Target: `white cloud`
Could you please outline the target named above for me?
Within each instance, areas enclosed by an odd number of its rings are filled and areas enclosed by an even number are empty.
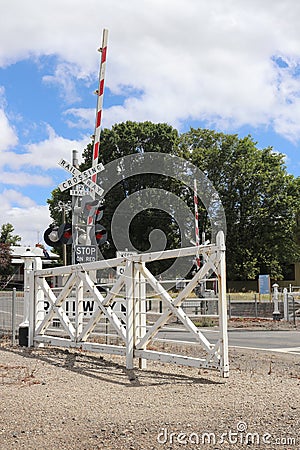
[[[0,86],[0,108],[3,109],[6,105],[5,91],[5,87],[4,86]]]
[[[4,171],[0,171],[0,179],[2,184],[17,186],[30,186],[28,185],[35,186],[52,186],[53,182],[51,177],[46,175],[39,175],[32,173],[27,173],[23,171],[16,171],[12,172]]]
[[[300,15],[300,3],[293,0],[255,0],[249,1],[225,0],[128,0],[43,0],[42,7],[38,9],[36,0],[10,0],[1,5],[0,41],[6,43],[0,47],[0,66],[4,67],[26,58],[39,62],[39,57],[55,55],[56,66],[39,72],[45,83],[58,86],[61,97],[69,104],[80,101],[81,94],[77,80],[96,85],[100,55],[95,51],[101,44],[102,27],[108,27],[109,33],[106,85],[110,94],[120,95],[119,102],[104,111],[102,126],[109,127],[116,122],[128,120],[146,120],[167,122],[179,127],[186,120],[205,121],[212,126],[227,130],[244,125],[269,128],[294,142],[300,141],[300,57],[299,53],[300,29],[298,22]],[[0,86],[0,181],[11,186],[50,186],[52,180],[47,171],[58,167],[57,162],[63,157],[70,160],[72,149],[82,150],[90,140],[89,135],[94,131],[95,109],[80,107],[69,108],[62,114],[69,127],[89,131],[80,139],[68,139],[60,135],[53,122],[47,126],[48,136],[38,142],[29,141],[21,146],[19,141],[24,133],[13,127],[4,88]],[[25,239],[35,241],[35,234],[44,229],[50,221],[47,206],[41,206],[10,188],[0,195],[0,210],[2,221],[10,221]],[[17,93],[22,97],[22,84]],[[278,58],[286,63],[281,65]],[[33,125],[29,118],[29,127]]]
[[[60,89],[60,93],[62,98],[69,104],[77,102],[81,100],[81,99],[76,90],[76,79],[80,78],[80,72],[77,67],[68,63],[64,62],[65,63],[59,63],[55,69],[54,75],[44,75],[43,78],[44,83],[58,85]]]
[[[35,206],[35,202],[29,197],[22,195],[20,192],[13,189],[6,189],[2,192],[1,196],[1,200],[2,210],[3,212],[3,209],[9,209],[9,208],[12,204],[17,205],[23,207],[30,207]]]
[[[13,126],[10,124],[6,114],[4,110],[0,108],[0,131],[1,129],[0,138],[0,152],[5,151],[5,150],[15,146],[18,142],[18,139],[17,134]]]
[[[38,235],[41,241],[43,233],[51,222],[49,215],[49,211],[47,206],[41,206],[36,204],[33,200],[19,192],[11,189],[5,189],[0,195],[0,208],[1,224],[6,223],[11,223],[14,227],[14,233],[20,235],[22,239],[21,244],[24,245],[35,245],[38,240]]]
[[[0,167],[5,165],[10,168],[16,170],[23,168],[28,170],[29,167],[34,168],[50,169],[58,167],[58,162],[62,157],[70,160],[73,149],[82,149],[88,141],[88,137],[86,136],[79,141],[67,139],[57,135],[51,126],[45,125],[48,132],[48,138],[39,142],[26,145],[26,152],[16,155],[16,153],[7,151],[0,154]],[[33,174],[33,179],[38,180],[38,176]],[[41,177],[41,185],[45,185]]]
[[[85,136],[80,140],[73,140],[64,138],[56,134],[54,130],[49,126],[47,126],[48,132],[48,138],[40,142],[26,145],[28,153],[24,154],[21,160],[21,164],[35,165],[44,169],[57,168],[58,162],[61,158],[65,158],[70,161],[73,149],[83,149],[89,141],[89,137]]]
[[[20,4],[19,0],[11,0],[2,11],[3,23],[0,32],[0,39],[8,44],[0,49],[0,64],[4,65],[31,56],[58,54],[59,62],[53,73],[44,77],[46,81],[59,84],[65,99],[71,102],[79,98],[74,85],[74,78],[95,79],[98,70],[97,45],[101,43],[101,29],[106,26],[109,30],[108,58],[106,84],[114,94],[128,94],[128,87],[141,92],[139,97],[132,95],[121,105],[112,107],[103,117],[103,125],[108,126],[121,119],[164,121],[177,125],[186,119],[206,120],[210,123],[223,126],[234,127],[246,124],[254,126],[274,125],[276,131],[291,139],[300,139],[300,122],[298,107],[294,108],[290,104],[298,104],[298,95],[290,86],[295,80],[295,74],[279,74],[280,69],[273,64],[272,57],[279,54],[299,65],[300,29],[298,25],[300,6],[295,0],[275,1],[270,0],[245,2],[238,0],[208,2],[204,0],[133,0],[126,2],[119,0],[71,0],[44,0],[42,10],[36,8],[36,2],[32,0]],[[87,126],[88,117],[78,110],[78,126]],[[21,35],[26,39],[15,39],[15,29]],[[290,102],[285,104],[283,100],[288,90]],[[297,115],[291,125],[291,111]]]
[[[67,117],[71,116],[72,118],[71,119],[67,119],[66,122],[70,128],[76,128],[93,130],[93,128],[95,125],[95,108],[70,108],[67,110],[63,112],[64,116]]]
[[[2,40],[7,45],[2,45],[0,49],[0,65],[4,66],[29,57],[37,57],[41,55],[61,55],[63,60],[75,63],[78,62],[84,67],[84,71],[87,75],[95,66],[94,53],[93,49],[97,44],[97,39],[100,43],[101,31],[101,24],[104,20],[104,14],[99,15],[99,2],[95,0],[88,0],[83,3],[79,0],[67,0],[63,2],[56,0],[44,0],[40,9],[35,0],[28,0],[25,6],[17,0],[12,0],[1,7],[1,13],[2,21],[0,33]]]
[[[38,241],[42,242],[44,232],[52,221],[50,218],[48,206],[35,205],[28,208],[18,208],[16,207],[9,210],[6,215],[2,216],[3,223],[9,222],[13,225],[15,229],[15,233],[20,235],[22,239],[21,245],[35,245]]]

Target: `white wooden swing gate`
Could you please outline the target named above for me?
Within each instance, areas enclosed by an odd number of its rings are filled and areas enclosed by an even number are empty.
[[[30,299],[29,304],[29,346],[47,344],[58,346],[79,348],[84,350],[125,356],[127,369],[134,368],[134,359],[139,358],[139,367],[144,368],[147,360],[154,360],[201,368],[218,369],[223,377],[229,376],[227,328],[226,281],[224,233],[220,231],[217,236],[216,244],[151,253],[84,264],[38,270],[32,270],[29,280]],[[200,280],[212,273],[216,274],[218,289],[218,310],[219,324],[216,343],[211,343],[197,327],[183,309],[181,305]],[[146,266],[147,262],[169,258],[190,257],[202,255],[203,265],[176,298],[172,298],[162,285],[152,274]],[[201,357],[194,357],[160,351],[152,345],[156,336],[173,314],[201,347]],[[113,286],[103,296],[89,275],[89,271],[93,271],[115,267],[125,263],[125,271],[115,282]],[[150,325],[146,325],[146,284],[150,285],[155,294],[163,303],[165,308],[156,321]],[[119,339],[116,345],[95,342],[92,333],[102,317],[108,321]],[[112,306],[121,290],[125,291],[126,321],[122,320]],[[83,303],[87,292],[97,306],[88,320],[84,315]],[[66,280],[59,294],[50,287],[47,278],[62,275]],[[75,316],[72,321],[66,311],[66,302],[72,291],[75,302]],[[62,336],[58,336],[52,326],[54,316],[59,321],[64,331]],[[51,306],[45,314],[45,301]]]

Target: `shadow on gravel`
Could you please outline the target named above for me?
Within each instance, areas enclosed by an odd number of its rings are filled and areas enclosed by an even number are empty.
[[[71,351],[64,349],[51,348],[38,349],[1,347],[0,351],[8,352],[20,355],[20,356],[33,359],[38,360],[56,367],[59,367],[95,379],[111,383],[130,387],[168,385],[173,384],[179,385],[206,384],[220,385],[224,384],[224,380],[220,379],[219,381],[201,377],[190,376],[182,373],[177,373],[179,367],[175,366],[176,372],[152,370],[146,369],[142,370],[137,368],[129,370],[123,365],[100,356],[94,356],[83,353],[85,352]]]

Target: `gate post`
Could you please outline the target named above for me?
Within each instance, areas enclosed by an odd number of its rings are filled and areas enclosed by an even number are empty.
[[[42,259],[36,256],[33,258],[32,269],[30,275],[30,292],[29,315],[29,332],[28,339],[29,337],[28,346],[30,347],[34,345],[34,338],[35,332],[36,322],[38,315],[40,305],[44,305],[44,292],[39,288],[37,288],[35,281],[35,270],[42,270]],[[39,348],[43,346],[43,344],[39,344]],[[43,315],[45,315],[45,311],[43,311]]]
[[[279,285],[276,283],[275,282],[272,286],[273,288],[273,300],[274,304],[273,319],[275,321],[280,321],[281,317],[281,315],[279,309],[279,294],[278,289]]]
[[[42,347],[45,345],[42,343],[34,344],[35,331],[43,321],[47,313],[46,311],[45,296],[44,292],[38,281],[38,277],[33,274],[34,280],[33,279],[34,287],[34,301],[30,304],[32,305],[30,317],[30,339],[31,345],[37,345],[38,347]],[[42,269],[42,262],[40,258],[35,258],[35,270],[39,270]]]
[[[134,279],[135,281],[134,272],[134,261],[127,261],[126,266],[125,272],[126,280],[125,284],[126,286],[126,301],[127,305],[126,318],[126,369],[133,369],[133,364],[135,340],[135,331],[134,327],[135,317],[135,298]]]
[[[221,375],[226,379],[229,375],[228,347],[227,322],[227,311],[226,288],[226,271],[225,240],[223,231],[219,231],[216,238],[218,249],[220,256],[220,260],[218,273],[219,295],[219,312],[220,342],[221,370]]]
[[[33,340],[35,317],[35,298],[34,275],[34,270],[42,268],[41,258],[37,256],[28,249],[22,256],[24,260],[24,303],[23,322],[19,326],[19,346],[33,346]]]
[[[136,275],[137,277],[137,290],[138,296],[135,303],[136,313],[135,315],[136,319],[135,325],[136,331],[136,338],[139,342],[143,338],[147,331],[146,326],[146,281],[144,276],[140,269],[138,270]],[[147,363],[146,358],[139,358],[139,369],[146,369]],[[142,265],[142,263],[135,263],[140,268]]]
[[[284,319],[285,321],[289,321],[289,317],[288,304],[288,293],[287,288],[284,288],[283,291],[283,296],[284,312]]]

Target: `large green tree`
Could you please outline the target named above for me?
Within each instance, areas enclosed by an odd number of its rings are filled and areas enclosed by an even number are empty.
[[[13,272],[13,268],[11,262],[12,258],[10,245],[7,243],[0,242],[0,286],[1,288],[5,287],[7,281],[9,277]]]
[[[129,121],[115,125],[110,129],[104,129],[101,134],[100,158],[105,166],[114,161],[119,160],[117,169],[123,174],[124,168],[124,162],[122,158],[132,155],[138,156],[131,164],[130,170],[139,172],[143,165],[143,155],[150,152],[176,154],[179,140],[178,132],[170,125],[163,123],[156,124],[149,122],[134,122]],[[110,232],[111,228],[111,222],[117,208],[123,200],[130,198],[132,194],[137,193],[149,188],[163,189],[172,191],[174,187],[174,180],[154,174],[146,173],[129,176],[128,171],[121,180],[111,188],[105,197],[105,208],[102,223],[108,231],[110,246],[104,250],[105,257],[114,257],[116,253],[116,248]],[[140,251],[147,251],[150,247],[149,236],[154,229],[161,229],[165,234],[167,241],[167,248],[178,247],[180,238],[178,228],[172,216],[166,212],[153,207],[149,201],[148,208],[135,215],[130,225],[130,239],[133,246]],[[81,170],[91,167],[92,161],[92,145],[90,144],[83,153],[84,161]],[[162,271],[170,262],[160,262],[151,266],[153,270]],[[106,178],[105,172],[99,172],[98,179],[103,186],[111,181]],[[115,229],[116,233],[124,233],[122,226],[122,218],[118,221],[119,230]],[[133,212],[129,205],[126,216],[130,217]]]
[[[300,208],[299,184],[295,178],[287,173],[284,163],[284,154],[275,153],[271,147],[258,149],[251,136],[240,138],[236,135],[229,135],[204,129],[192,129],[181,136],[181,154],[189,159],[206,174],[220,195],[226,215],[227,229],[227,268],[228,278],[232,280],[254,279],[258,274],[269,274],[274,278],[283,279],[285,265],[296,262],[299,258],[299,246],[296,241],[295,236],[297,212]],[[200,224],[205,231],[209,228],[206,210],[201,210]]]
[[[138,123],[129,121],[112,126],[112,129],[105,129],[101,132],[100,161],[106,166],[113,161],[120,161],[117,170],[124,170],[122,158],[131,155],[138,155],[135,163],[137,171],[143,163],[143,154],[153,152],[172,154],[177,152],[179,138],[177,130],[164,123],[156,124],[149,122]],[[106,258],[115,257],[116,249],[111,234],[111,222],[117,208],[123,200],[128,198],[133,194],[150,187],[155,188],[171,190],[171,185],[174,181],[165,177],[161,177],[154,174],[144,174],[131,176],[127,174],[118,181],[105,196],[105,209],[101,224],[107,228],[109,245],[101,249]],[[146,251],[150,248],[149,236],[152,230],[159,228],[163,230],[167,239],[167,248],[178,247],[180,236],[177,227],[172,215],[153,207],[150,203],[148,208],[135,216],[130,225],[130,237],[132,245],[140,251]],[[61,193],[57,188],[52,193],[52,197],[48,201],[51,215],[54,224],[59,225],[61,221],[61,216],[56,208],[60,200],[66,201],[70,199],[68,192]],[[81,172],[92,166],[92,152],[93,146],[91,142],[83,152],[83,162],[80,167]],[[109,177],[105,172],[99,172],[98,181],[102,185],[110,182]],[[122,217],[119,221],[120,234],[124,232],[122,228]],[[164,263],[158,263],[157,270],[161,271]],[[130,216],[131,212],[129,209],[126,214]]]
[[[269,274],[274,278],[281,279],[284,275],[286,266],[299,260],[300,230],[299,221],[300,201],[300,181],[287,173],[284,163],[284,155],[273,151],[271,147],[259,149],[251,136],[240,138],[236,135],[226,134],[204,129],[193,129],[179,136],[177,130],[166,124],[154,124],[150,122],[137,123],[128,121],[101,131],[100,160],[107,167],[113,161],[119,160],[119,168],[122,173],[124,158],[129,155],[138,155],[133,164],[142,167],[144,153],[157,152],[180,156],[202,170],[219,194],[226,214],[227,230],[227,273],[230,280],[254,279],[260,274]],[[105,257],[114,257],[116,249],[110,233],[112,219],[117,208],[123,200],[138,192],[148,188],[157,188],[172,192],[186,203],[193,212],[193,192],[181,183],[179,173],[176,180],[163,176],[147,173],[131,176],[126,175],[105,194],[105,211],[101,223],[107,228],[110,246],[103,251]],[[133,246],[142,251],[147,251],[149,247],[149,235],[153,229],[159,228],[163,230],[167,238],[167,249],[180,246],[180,234],[173,215],[150,207],[134,217],[130,226],[130,233]],[[49,202],[53,222],[60,225],[62,216],[56,208],[59,200],[70,200],[69,194],[55,189]],[[199,219],[200,233],[205,231],[207,239],[211,238],[211,226],[207,210],[200,203],[199,208]],[[83,153],[83,162],[79,170],[84,170],[92,166],[92,144],[88,144]],[[104,186],[109,183],[107,171],[98,173],[98,182]],[[210,215],[214,214],[212,201]],[[189,223],[190,229],[194,227],[194,223]],[[159,263],[159,272],[162,267]]]
[[[4,243],[15,246],[21,245],[18,243],[21,241],[21,237],[18,235],[14,234],[14,229],[13,225],[9,223],[6,223],[1,226],[0,235],[0,243]]]
[[[12,234],[14,233],[14,229],[13,225],[9,223],[6,223],[1,226],[0,235],[0,282],[4,288],[10,276],[13,272],[12,260],[11,247],[13,245],[19,245],[19,242],[22,238],[18,235]]]

